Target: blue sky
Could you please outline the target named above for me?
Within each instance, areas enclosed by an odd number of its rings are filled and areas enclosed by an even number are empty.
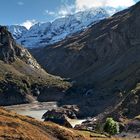
[[[21,24],[26,26],[30,26],[36,22],[42,22],[51,21],[58,17],[60,17],[65,16],[65,15],[74,13],[80,10],[84,10],[88,8],[96,7],[111,6],[115,8],[125,8],[137,3],[135,2],[140,0],[0,0],[0,18],[1,16],[0,24],[3,25]]]

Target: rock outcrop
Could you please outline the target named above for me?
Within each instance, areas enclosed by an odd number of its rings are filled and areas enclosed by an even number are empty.
[[[7,63],[10,63],[16,61],[17,58],[21,59],[25,62],[31,66],[35,68],[41,69],[41,68],[34,58],[31,55],[27,50],[28,49],[23,48],[19,45],[16,42],[13,38],[11,34],[8,32],[6,27],[2,27],[1,25],[0,30],[0,59]]]
[[[63,126],[70,128],[72,128],[71,124],[68,122],[67,117],[64,113],[59,110],[50,110],[52,111],[48,111],[43,115],[42,119],[43,117],[44,121],[50,121],[60,125]]]
[[[38,96],[42,96],[44,92],[44,94],[51,94],[50,88],[55,92],[60,94],[65,91],[68,87],[68,82],[63,81],[63,79],[59,77],[53,76],[49,74],[44,70],[43,70],[37,62],[31,55],[28,51],[28,50],[17,44],[10,33],[8,31],[6,27],[0,26],[0,96],[1,100],[0,101],[0,105],[8,105],[24,103],[28,103],[35,100]]]
[[[71,128],[72,128],[72,126],[69,121],[69,117],[71,119],[77,119],[77,115],[79,111],[79,108],[77,106],[71,105],[68,105],[60,107],[59,108],[47,111],[42,117],[43,120],[44,118],[44,121],[50,121],[66,127]]]

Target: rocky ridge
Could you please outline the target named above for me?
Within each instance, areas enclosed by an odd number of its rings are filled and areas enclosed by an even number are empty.
[[[8,105],[24,103],[28,103],[37,99],[39,98],[37,97],[42,95],[40,94],[50,94],[49,90],[51,89],[51,94],[56,93],[61,93],[57,95],[61,97],[62,97],[64,93],[63,92],[67,89],[69,84],[59,77],[53,76],[44,71],[37,62],[26,49],[16,43],[12,36],[8,31],[6,27],[1,26],[0,29],[0,68],[1,66],[0,73],[0,96],[1,100],[0,101],[0,105]]]

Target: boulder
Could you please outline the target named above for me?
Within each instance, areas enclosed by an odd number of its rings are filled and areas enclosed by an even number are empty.
[[[50,111],[48,111],[44,114],[42,118],[45,120],[43,121],[50,121],[63,126],[70,128],[72,128],[72,125],[68,122],[66,114],[62,113],[64,112],[60,110],[56,110],[54,109]]]
[[[73,105],[66,105],[64,106],[63,106],[59,108],[47,111],[43,116],[42,118],[46,121],[51,121],[60,125],[72,128],[72,126],[68,120],[71,119],[77,119],[77,115],[79,111],[79,108],[77,106]]]

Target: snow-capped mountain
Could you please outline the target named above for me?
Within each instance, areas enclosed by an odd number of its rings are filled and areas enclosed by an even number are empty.
[[[13,34],[13,37],[17,40],[22,37],[22,35],[28,31],[26,28],[26,27],[18,25],[10,25],[12,26],[7,26],[9,31]]]
[[[110,16],[110,12],[109,9],[97,8],[94,8],[84,11],[77,12],[76,14],[67,16],[62,18],[59,18],[55,20],[52,22],[42,23],[38,23],[32,26],[28,31],[24,30],[23,31],[22,33],[20,29],[19,32],[16,32],[17,31],[19,27],[15,25],[15,29],[11,30],[9,27],[9,31],[11,31],[18,43],[30,48],[43,46],[55,43],[77,32],[79,32],[83,30],[91,25],[96,23],[103,19],[108,17]],[[111,11],[113,10],[111,9],[110,9]],[[15,34],[17,33],[17,35]]]

